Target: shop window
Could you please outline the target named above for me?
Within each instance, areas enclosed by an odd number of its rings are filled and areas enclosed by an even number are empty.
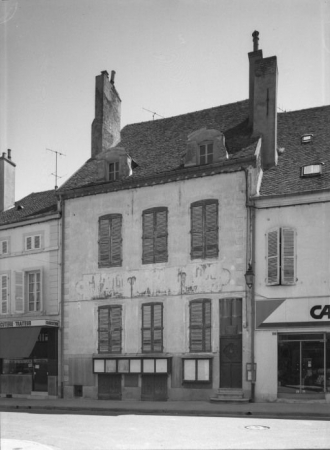
[[[163,352],[163,303],[151,303],[149,304],[142,304],[142,352]]]
[[[207,383],[211,382],[211,359],[192,359],[183,359],[183,381],[186,382],[207,382]]]
[[[99,353],[121,353],[122,339],[122,306],[105,306],[99,308],[98,312],[99,328],[98,327],[99,338],[98,349]],[[111,370],[105,370],[108,371],[113,371]]]
[[[7,274],[3,274],[0,276],[1,280],[1,314],[7,314],[9,311],[9,278]]]
[[[157,208],[150,209],[143,211],[142,224],[143,231],[142,240],[142,245],[143,249],[142,256],[142,263],[145,264],[167,262],[168,260],[167,242],[168,238],[168,211],[166,207],[159,207]]]
[[[218,243],[218,200],[205,200],[197,202],[191,204],[191,258],[193,259],[217,257],[219,252]]]
[[[213,162],[213,143],[206,143],[199,146],[199,151],[200,163],[201,165],[210,164]]]
[[[267,285],[293,285],[296,281],[296,233],[293,228],[283,227],[281,228],[276,228],[268,231],[266,235],[266,244],[267,252],[266,256],[267,264],[267,277],[266,279]]]
[[[194,300],[190,302],[190,352],[211,352],[211,301],[208,299],[202,299],[200,300]]]
[[[99,218],[99,239],[98,243],[99,247],[99,252],[98,263],[99,267],[114,267],[122,265],[122,216],[118,214],[109,214],[111,215],[106,215]]]

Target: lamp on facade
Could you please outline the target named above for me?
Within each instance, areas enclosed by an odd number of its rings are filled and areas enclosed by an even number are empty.
[[[245,276],[246,283],[249,288],[251,288],[253,284],[254,278],[254,274],[251,263],[249,263],[248,266],[248,268],[244,276]]]

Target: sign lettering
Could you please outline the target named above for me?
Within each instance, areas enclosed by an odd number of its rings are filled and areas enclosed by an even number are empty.
[[[319,305],[315,305],[317,306],[312,307],[310,311],[310,314],[312,318],[319,320],[326,316],[330,319],[330,305],[324,305],[326,306]]]

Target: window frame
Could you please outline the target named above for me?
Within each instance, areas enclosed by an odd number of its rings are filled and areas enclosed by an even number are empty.
[[[207,353],[212,352],[212,303],[211,299],[202,298],[204,299],[197,299],[189,301],[189,353]],[[193,324],[192,307],[199,304],[203,305],[202,306],[202,320],[200,324]],[[201,349],[195,347],[196,343],[194,339],[192,330],[201,330],[202,339],[201,342]],[[209,305],[210,314],[209,323],[207,323],[205,319],[207,313],[206,309],[206,305]],[[207,330],[209,330],[209,342],[207,342]]]
[[[209,141],[207,141],[199,144],[199,164],[202,165],[208,165],[213,163],[214,161],[214,143]],[[203,156],[202,153],[202,148],[203,150]]]
[[[303,178],[314,177],[322,175],[322,168],[323,164],[321,163],[316,163],[312,164],[308,164],[301,167],[301,177]],[[305,173],[305,169],[310,167],[312,168],[317,167],[320,169],[319,170],[318,172],[314,172],[314,171],[309,173]]]
[[[218,258],[219,254],[219,201],[216,199],[206,199],[191,203],[190,208],[190,223],[191,245],[191,250],[190,254],[192,259],[199,259]],[[207,207],[210,205],[216,205],[216,211],[215,215],[216,219],[216,223],[215,227],[208,227],[207,222]],[[198,223],[194,224],[194,208],[199,208],[197,207],[202,207],[202,228],[200,232]],[[208,250],[207,237],[207,233],[211,233],[215,232],[216,238],[214,243]],[[201,235],[200,239],[202,243],[201,250],[197,250],[198,246],[194,242],[197,236],[198,241],[198,235]],[[213,253],[212,247],[215,247],[215,254],[211,254]]]
[[[33,312],[40,312],[42,309],[42,277],[41,270],[30,270],[25,272],[26,297],[26,311],[30,313]],[[33,280],[33,292],[30,291],[30,276],[32,276],[36,279]],[[30,301],[30,294],[32,295],[33,301]],[[33,305],[33,309],[30,308],[31,303]],[[39,274],[39,282],[37,279]],[[39,291],[37,287],[39,283]],[[39,302],[38,299],[38,293],[39,295]],[[39,305],[39,308],[35,307]]]
[[[107,305],[98,307],[98,354],[122,354],[122,343],[123,335],[122,337],[123,323],[123,310],[122,305]],[[120,326],[114,326],[112,330],[111,325],[111,311],[113,311],[117,308],[120,312]],[[107,328],[101,326],[101,317],[100,310],[107,310],[107,318],[108,324]],[[107,337],[107,350],[101,350],[101,332],[106,332],[108,336]],[[119,344],[114,342],[113,333],[119,331]],[[115,344],[117,349],[119,345],[120,350],[119,351],[115,349]]]
[[[281,227],[275,227],[268,230],[265,235],[266,239],[266,285],[271,286],[275,285],[282,286],[296,285],[297,271],[297,242],[296,244],[297,233],[295,228],[288,226],[283,226]],[[293,275],[289,275],[291,271]]]
[[[33,235],[29,235],[25,236],[25,251],[27,251],[40,250],[42,247],[42,235],[40,234],[31,234]],[[28,248],[28,240],[31,239],[31,248]],[[39,246],[36,246],[36,241],[37,237],[39,240]]]
[[[9,299],[10,281],[9,274],[7,273],[2,273],[0,274],[1,282],[1,292],[0,296],[1,300],[1,307],[0,314],[3,315],[9,314]],[[5,284],[7,285],[5,287],[3,281],[3,280],[6,280]],[[5,293],[5,300],[4,297],[4,291]],[[4,304],[5,306],[5,312],[4,309]]]
[[[108,181],[115,181],[119,179],[119,161],[115,161],[108,163]]]
[[[164,306],[162,302],[150,302],[146,303],[142,303],[141,306],[141,353],[162,353],[164,350],[164,342],[163,338],[164,324],[163,319],[164,321]],[[160,326],[155,326],[155,306],[161,306],[161,322]],[[145,326],[145,321],[144,308],[151,307],[150,318],[150,327]],[[155,331],[160,331],[161,336],[160,341],[160,349],[155,349]],[[147,332],[150,331],[150,350],[146,349],[146,345],[144,337],[144,332]]]
[[[110,214],[104,215],[99,217],[98,222],[98,268],[111,267],[121,267],[123,261],[122,246],[123,240],[122,235],[123,219],[121,214],[114,213],[116,214]],[[120,237],[112,236],[112,230],[114,226],[114,221],[120,219],[119,233]],[[108,236],[102,236],[102,221],[108,222],[108,226],[109,232]],[[113,242],[118,240],[119,244],[119,257],[116,259]],[[108,245],[108,259],[102,260],[102,253],[106,253],[102,250],[102,246],[106,246],[104,245]]]
[[[204,358],[192,357],[185,357],[183,358],[182,359],[182,380],[183,384],[192,384],[196,383],[201,384],[208,384],[212,383],[212,365],[213,357]],[[208,361],[208,374],[209,376],[207,380],[203,379],[198,379],[198,363],[201,361]],[[185,378],[186,374],[186,367],[185,365],[187,361],[194,361],[195,363],[195,378],[193,379],[187,379]]]
[[[9,239],[7,238],[5,238],[0,240],[0,256],[5,256],[9,254]],[[6,245],[6,251],[4,251],[4,245]]]
[[[142,212],[142,264],[151,264],[164,263],[168,262],[168,207],[153,207],[155,208],[150,208]],[[165,232],[158,235],[157,232],[157,226],[158,224],[157,219],[157,215],[160,213],[165,213]],[[152,214],[153,218],[152,232],[149,235],[148,225],[146,222],[146,216]],[[162,246],[162,250],[157,252],[157,248],[159,245],[159,243],[157,247],[157,239],[163,239],[165,238],[165,246]],[[152,254],[149,252],[148,254],[148,246],[147,241],[152,241]]]

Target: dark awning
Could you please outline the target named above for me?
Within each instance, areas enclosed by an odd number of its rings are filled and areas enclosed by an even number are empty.
[[[41,327],[33,327],[29,328],[8,328],[0,329],[0,358],[9,359],[24,358],[29,357],[31,353],[39,335]]]

